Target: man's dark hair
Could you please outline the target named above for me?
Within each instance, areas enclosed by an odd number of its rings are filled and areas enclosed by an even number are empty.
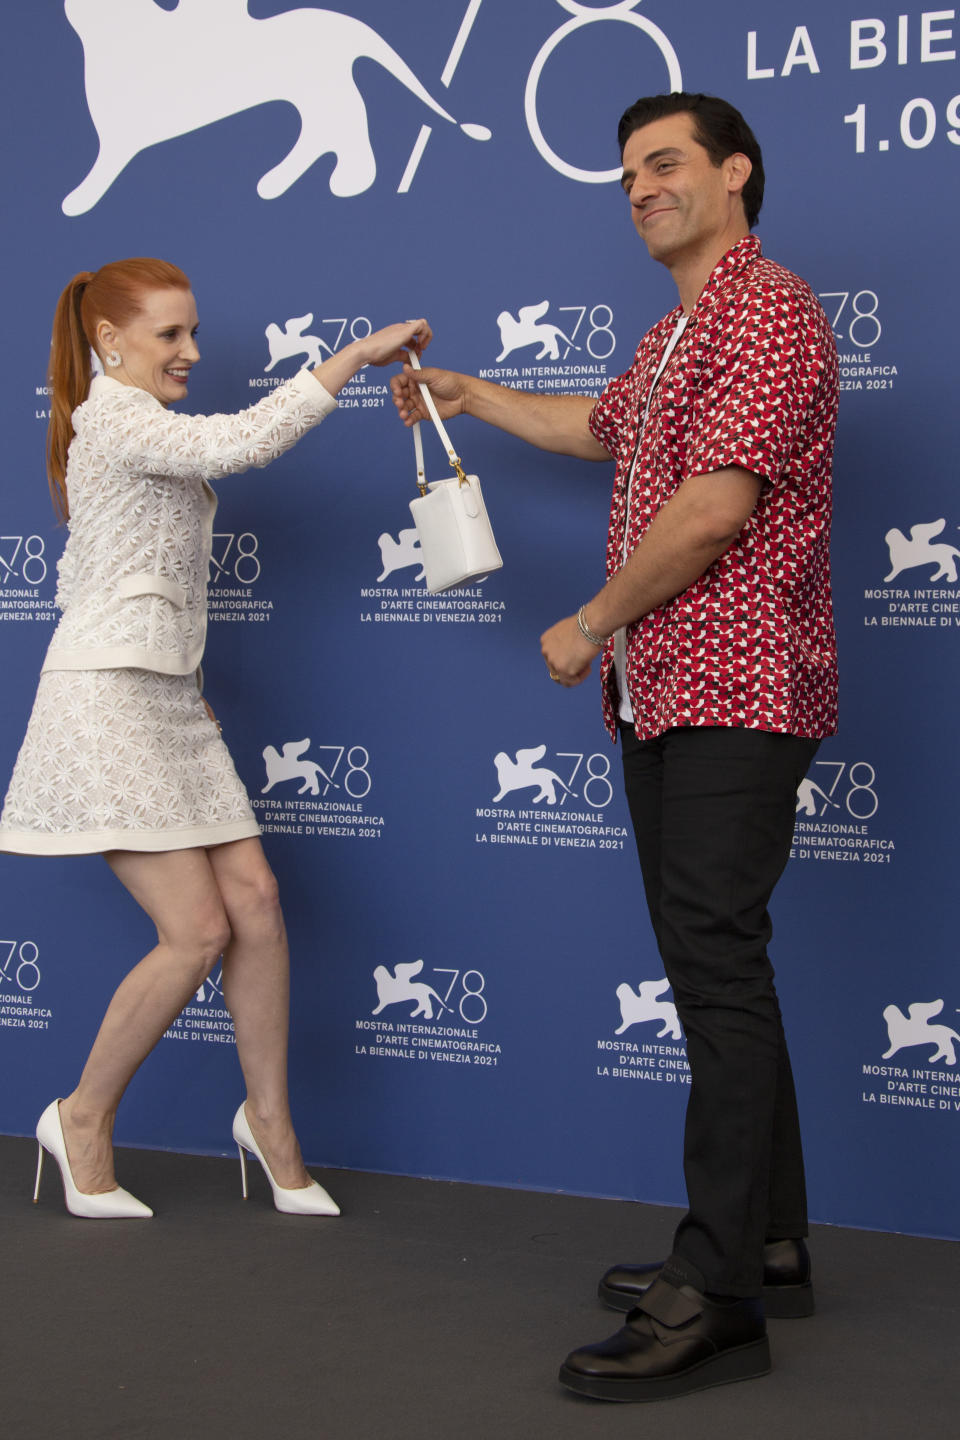
[[[689,113],[693,119],[695,140],[706,150],[713,165],[718,168],[726,158],[735,153],[745,154],[752,163],[752,171],[741,193],[748,226],[752,229],[757,222],[763,199],[765,177],[760,147],[752,131],[738,110],[720,98],[700,93],[673,92],[639,99],[624,112],[618,125],[618,138],[621,154],[628,139],[634,131],[664,117],[681,113]]]

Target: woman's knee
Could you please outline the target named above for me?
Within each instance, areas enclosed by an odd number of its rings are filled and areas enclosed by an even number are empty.
[[[222,907],[210,906],[182,917],[182,923],[172,932],[160,933],[160,938],[178,958],[188,976],[192,976],[198,987],[212,971],[223,952],[229,946],[232,936],[231,926]]]
[[[207,974],[232,939],[232,930],[226,913],[221,909],[204,918],[196,933],[196,941],[200,963],[208,965]]]
[[[155,924],[159,945],[167,949],[186,976],[199,975],[198,984],[207,976],[231,940],[231,924],[205,851],[186,849],[172,852],[146,853],[115,851],[107,855],[107,861],[124,886]]]
[[[277,880],[265,861],[262,865],[249,867],[240,875],[232,876],[221,885],[221,892],[234,937],[240,938],[251,934],[282,935],[284,925]]]

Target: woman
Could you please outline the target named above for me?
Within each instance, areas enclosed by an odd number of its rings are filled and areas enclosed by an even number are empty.
[[[60,565],[57,604],[63,613],[47,653],[31,718],[0,820],[0,851],[51,855],[103,853],[111,869],[157,927],[158,944],[131,970],[114,994],[75,1090],[40,1117],[36,1201],[45,1149],[60,1166],[68,1210],[87,1217],[149,1217],[152,1211],[116,1184],[111,1133],[118,1104],[135,1071],[222,955],[224,995],[232,1016],[247,1097],[233,1121],[246,1195],[245,1151],[257,1156],[270,1182],[276,1207],[290,1213],[339,1214],[338,1207],[305,1170],[290,1116],[287,1089],[288,951],[275,880],[263,856],[254,814],[197,683],[206,627],[206,581],[216,500],[208,480],[265,464],[292,446],[336,407],[333,397],[362,367],[403,360],[405,346],[426,346],[432,333],[423,319],[389,327],[351,344],[238,415],[177,416],[166,408],[186,395],[191,368],[198,360],[196,307],[187,278],[177,267],[155,259],[130,259],[75,276],[59,299],[53,327],[48,467],[54,502],[71,529]],[[91,348],[105,372],[91,378]]]

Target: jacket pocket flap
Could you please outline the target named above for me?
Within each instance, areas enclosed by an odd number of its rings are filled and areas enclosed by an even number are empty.
[[[168,600],[179,609],[185,609],[187,601],[187,593],[179,584],[163,576],[146,574],[135,574],[123,578],[116,584],[116,593],[123,598],[147,595],[158,595]]]

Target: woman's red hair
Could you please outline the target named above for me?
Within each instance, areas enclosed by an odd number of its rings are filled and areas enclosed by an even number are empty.
[[[190,289],[188,277],[174,264],[146,256],[107,263],[95,272],[81,272],[74,276],[61,295],[54,315],[49,368],[49,384],[52,390],[47,439],[47,470],[54,506],[61,519],[69,519],[69,505],[65,481],[68,449],[73,436],[72,415],[75,408],[86,398],[92,376],[91,349],[96,349],[96,326],[104,319],[121,328],[142,311],[144,294],[163,288]]]

